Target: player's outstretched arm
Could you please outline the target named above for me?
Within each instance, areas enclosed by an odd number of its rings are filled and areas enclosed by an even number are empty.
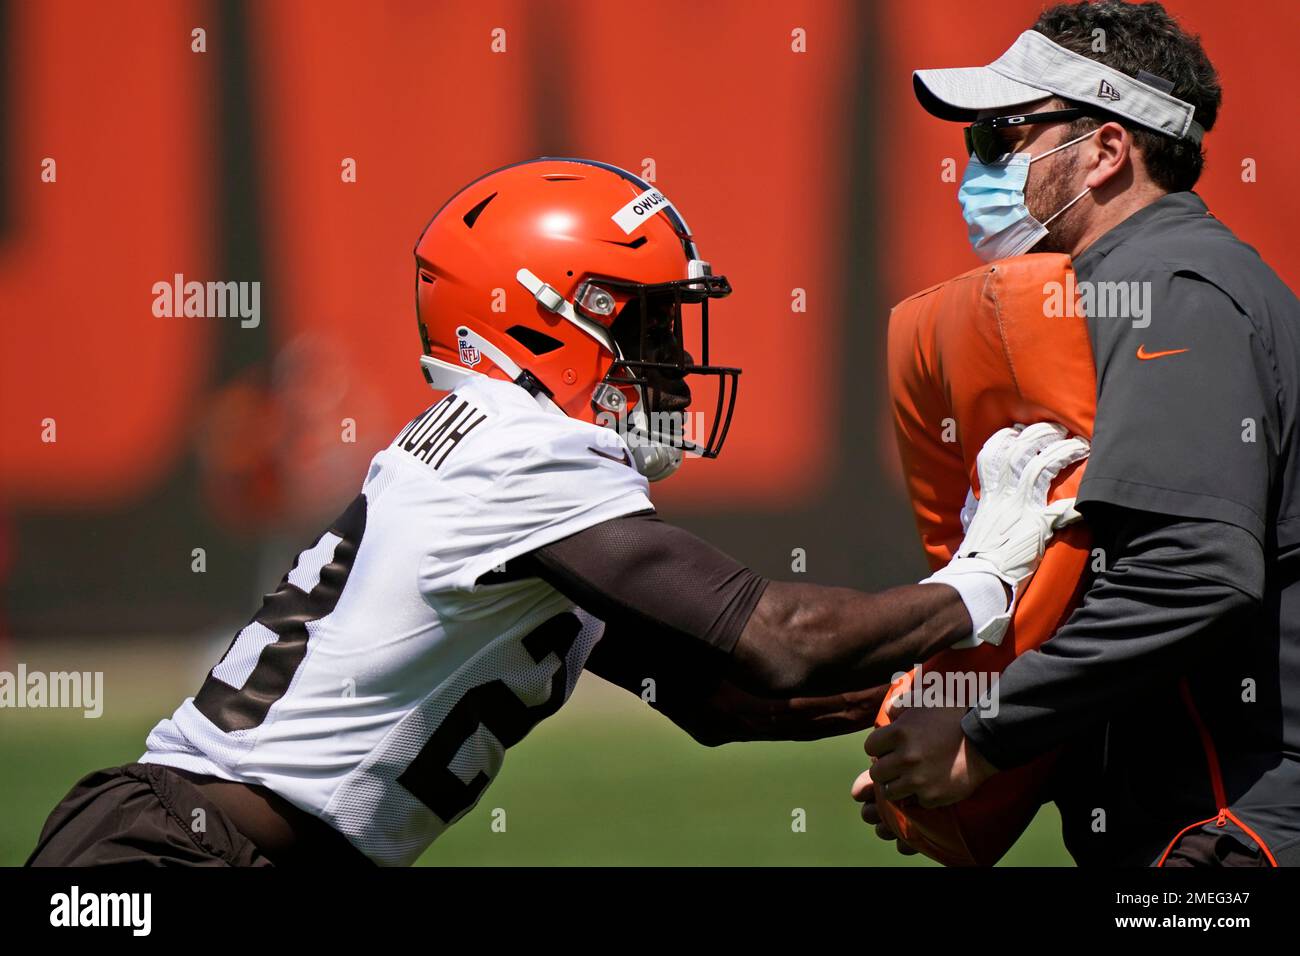
[[[926,584],[902,586],[878,593],[789,582],[771,582],[755,609],[735,648],[730,676],[739,684],[760,693],[819,695],[889,683],[894,675],[971,636],[973,620],[960,594],[951,587]],[[1005,610],[1008,599],[997,594],[1001,584],[990,590],[989,607]]]
[[[1061,469],[1087,455],[1086,443],[1065,437],[1060,426],[1036,425],[1026,429],[1007,429],[992,438],[978,457],[982,496],[954,562],[922,583],[871,594],[840,588],[770,582],[696,537],[647,513],[607,521],[512,562],[511,573],[541,576],[585,610],[605,621],[613,642],[637,633],[642,650],[659,645],[709,649],[721,663],[715,672],[751,695],[785,699],[856,693],[889,681],[893,674],[961,641],[999,640],[1009,618],[1008,595],[1033,572],[1053,529],[1074,518],[1071,501],[1046,502],[1048,486]],[[679,662],[657,660],[646,651],[639,658],[646,679],[684,686],[699,664],[688,654]],[[694,694],[701,701],[716,690],[716,681]]]
[[[1068,439],[1062,426],[1042,423],[1023,428],[1004,429],[991,437],[976,459],[982,492],[963,541],[951,563],[921,583],[871,595],[847,589],[779,582],[769,585],[748,620],[733,653],[735,679],[744,686],[778,688],[788,693],[829,694],[889,681],[895,673],[959,643],[1000,642],[1008,624],[1016,590],[1035,570],[1053,530],[1078,518],[1071,499],[1047,503],[1050,484],[1063,469],[1087,456],[1088,445],[1080,439]]]
[[[712,693],[695,701],[683,701],[658,709],[702,745],[711,746],[734,742],[783,740],[811,741],[863,731],[872,727],[889,689],[888,685],[823,697],[770,698],[747,693],[728,681],[722,681]]]
[[[588,658],[585,669],[637,696],[679,726],[702,745],[715,746],[731,742],[769,740],[812,740],[866,730],[873,724],[889,688],[885,685],[826,697],[775,698],[748,693],[722,677],[731,663],[728,656],[700,641],[667,634],[659,629],[616,629],[607,625],[606,633]]]

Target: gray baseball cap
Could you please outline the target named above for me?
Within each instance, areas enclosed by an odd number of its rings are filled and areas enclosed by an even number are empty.
[[[1091,105],[1165,135],[1200,143],[1204,131],[1194,118],[1194,106],[1171,95],[1172,82],[1142,71],[1135,78],[1088,57],[1066,49],[1035,30],[1024,31],[1004,54],[987,66],[922,70],[913,73],[914,90],[921,104],[930,113],[945,120],[973,120],[981,110],[1004,110],[1055,95],[1081,105]]]

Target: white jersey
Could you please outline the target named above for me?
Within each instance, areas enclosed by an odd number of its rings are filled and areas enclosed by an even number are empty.
[[[481,576],[519,556],[606,520],[651,509],[646,481],[632,466],[624,444],[609,430],[543,409],[515,384],[479,377],[467,381],[418,417],[373,459],[359,496],[331,528],[303,553],[250,623],[240,631],[199,692],[151,731],[142,760],[265,787],[336,828],[373,861],[386,865],[409,865],[443,831],[473,807],[502,764],[505,750],[566,700],[604,627],[540,579],[479,584]]]

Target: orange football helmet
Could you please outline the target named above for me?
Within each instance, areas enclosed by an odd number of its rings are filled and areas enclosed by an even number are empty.
[[[685,221],[659,189],[621,168],[587,159],[541,158],[504,167],[475,180],[446,203],[426,227],[417,244],[417,316],[424,353],[421,363],[427,381],[437,390],[451,390],[468,375],[484,374],[513,381],[529,390],[541,404],[556,406],[567,415],[615,428],[627,443],[637,467],[650,481],[666,477],[679,467],[683,453],[715,458],[723,446],[734,408],[740,369],[708,364],[708,302],[731,293],[731,285],[700,257]],[[691,400],[690,375],[712,378],[717,399],[709,424],[693,428],[686,410]],[[699,306],[699,364],[685,349],[683,321],[686,306]]]

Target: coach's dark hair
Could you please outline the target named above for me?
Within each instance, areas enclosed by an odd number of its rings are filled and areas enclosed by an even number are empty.
[[[1060,45],[1134,77],[1142,70],[1174,83],[1169,93],[1195,107],[1194,118],[1207,132],[1214,126],[1222,96],[1218,75],[1203,49],[1198,36],[1185,32],[1157,1],[1132,4],[1118,0],[1060,4],[1044,11],[1032,28]],[[1113,117],[1130,131],[1135,147],[1140,150],[1147,173],[1156,184],[1169,192],[1190,190],[1198,180],[1205,162],[1202,145],[1160,134],[1119,117]],[[1093,128],[1096,120],[1075,120],[1067,136],[1079,136]]]

